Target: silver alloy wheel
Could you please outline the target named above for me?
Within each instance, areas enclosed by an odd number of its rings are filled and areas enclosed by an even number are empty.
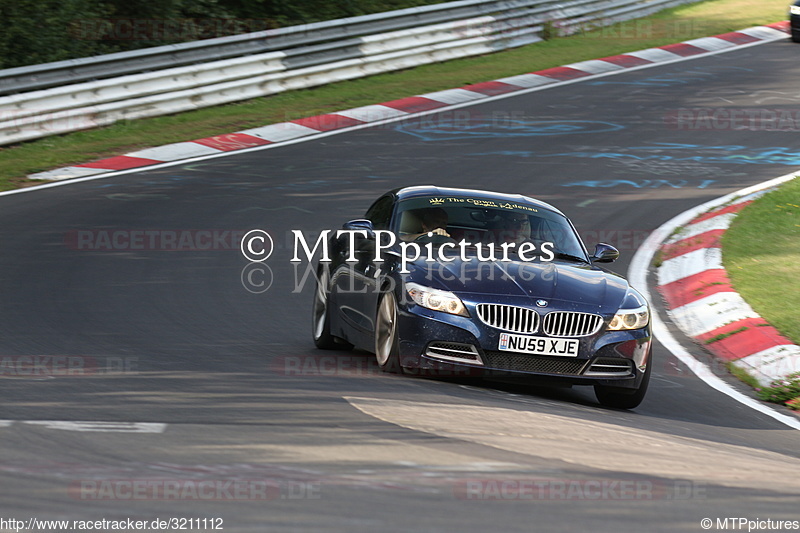
[[[323,268],[320,273],[315,293],[313,308],[313,322],[314,328],[313,332],[315,340],[319,340],[322,336],[324,332],[328,308],[328,301],[327,294],[329,282],[329,274],[327,269]]]
[[[389,362],[395,348],[397,333],[397,309],[393,293],[389,292],[383,296],[380,302],[377,315],[376,326],[376,333],[375,337],[376,343],[375,352],[378,365],[382,368],[386,367]]]

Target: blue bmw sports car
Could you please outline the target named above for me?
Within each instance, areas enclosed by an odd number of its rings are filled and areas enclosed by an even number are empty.
[[[331,232],[317,270],[312,329],[316,346],[323,349],[353,346],[374,352],[380,369],[392,372],[466,373],[493,376],[515,375],[532,381],[545,380],[561,385],[592,385],[601,405],[629,409],[639,405],[646,392],[652,366],[649,304],[624,278],[598,265],[616,260],[620,253],[610,245],[600,243],[590,255],[569,219],[552,205],[523,196],[473,190],[419,186],[389,191],[372,204],[363,218],[345,223],[342,230]]]

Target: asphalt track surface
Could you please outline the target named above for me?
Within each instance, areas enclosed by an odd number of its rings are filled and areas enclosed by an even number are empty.
[[[0,390],[0,518],[122,519],[223,518],[226,531],[700,531],[703,517],[799,520],[800,433],[711,390],[658,345],[650,392],[641,407],[629,412],[599,408],[590,389],[552,389],[379,374],[368,353],[314,350],[310,334],[311,285],[296,284],[289,230],[319,231],[360,216],[377,195],[401,185],[430,184],[519,192],[551,202],[571,216],[590,247],[600,239],[616,244],[624,253],[613,269],[624,274],[635,249],[651,230],[687,208],[800,167],[800,143],[796,132],[739,130],[720,122],[711,128],[678,129],[664,120],[682,109],[794,110],[800,100],[800,48],[785,41],[584,81],[395,124],[347,132],[297,144],[26,193],[0,197],[0,357],[4,370]],[[269,290],[255,295],[241,281],[247,262],[224,235],[207,250],[172,251],[165,235],[183,230],[242,231],[262,227],[276,239]],[[103,232],[158,231],[154,250],[105,249]],[[153,498],[126,488],[170,482],[181,488],[179,496]],[[221,491],[194,495],[200,481],[217,481]],[[77,426],[46,421],[119,423]],[[233,481],[250,493],[232,493]],[[686,344],[701,359],[702,348]],[[265,482],[270,499],[260,497]]]

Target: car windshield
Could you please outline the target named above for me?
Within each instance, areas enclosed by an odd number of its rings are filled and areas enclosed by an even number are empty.
[[[437,197],[424,197],[404,200],[399,203],[392,229],[402,241],[413,241],[424,238],[429,232],[442,237],[433,244],[439,244],[448,237],[457,242],[464,241],[472,245],[488,245],[499,246],[504,243],[517,243],[530,242],[539,247],[543,243],[553,243],[552,248],[557,257],[586,261],[587,257],[582,245],[571,225],[563,215],[543,208],[525,203],[512,203],[502,200],[462,197],[447,198]]]

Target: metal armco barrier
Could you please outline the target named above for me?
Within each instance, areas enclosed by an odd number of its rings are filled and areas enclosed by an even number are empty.
[[[454,2],[234,36],[0,71],[0,146],[110,124],[122,120],[157,116],[233,102],[451,59],[484,54],[540,41],[545,28],[563,35],[644,16],[666,8],[698,0],[463,0]]]

